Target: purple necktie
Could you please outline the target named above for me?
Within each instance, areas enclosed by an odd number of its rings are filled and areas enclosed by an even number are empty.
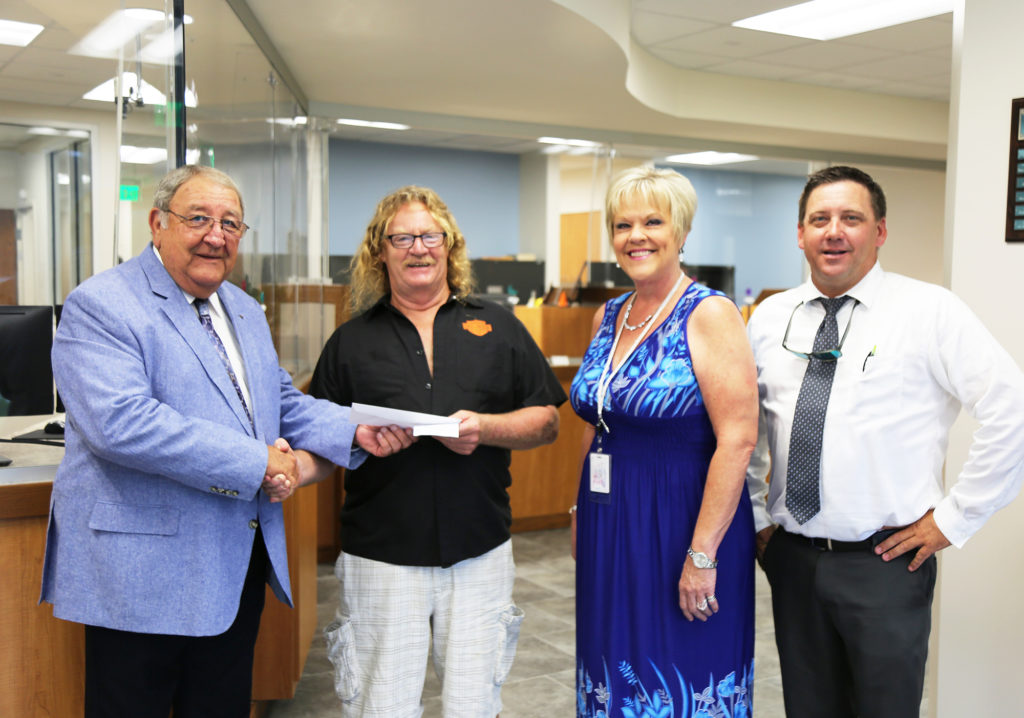
[[[207,300],[196,298],[193,303],[199,315],[201,323],[206,330],[218,353],[233,385],[255,435],[256,431],[253,419],[221,339],[213,325]]]

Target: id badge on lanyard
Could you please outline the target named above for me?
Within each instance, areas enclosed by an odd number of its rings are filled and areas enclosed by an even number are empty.
[[[599,452],[591,452],[589,456],[590,480],[590,490],[592,494],[602,494],[606,496],[610,494],[610,485],[611,473],[610,469],[611,459],[611,455]]]
[[[597,383],[596,401],[597,409],[597,450],[589,454],[589,484],[590,500],[599,503],[610,503],[611,455],[602,451],[602,436],[609,430],[603,419],[605,399],[617,369],[613,369],[614,356],[622,335],[624,321],[616,331],[605,365]],[[686,275],[681,272],[675,283],[651,317],[660,316]],[[638,347],[647,334],[648,330],[640,333],[629,350],[620,362],[619,368]]]

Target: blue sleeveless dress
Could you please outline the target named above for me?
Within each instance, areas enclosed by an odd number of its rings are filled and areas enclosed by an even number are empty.
[[[692,368],[686,335],[688,317],[701,300],[720,293],[693,282],[688,286],[669,317],[628,358],[611,382],[602,416],[611,431],[602,437],[602,450],[611,456],[611,489],[609,495],[590,492],[589,456],[584,464],[578,497],[576,587],[577,647],[577,715],[582,718],[746,718],[752,715],[754,620],[754,533],[750,499],[743,489],[734,519],[719,548],[716,592],[721,610],[706,622],[687,622],[678,604],[678,582],[702,500],[708,465],[717,443]],[[573,408],[585,421],[597,425],[596,388],[614,341],[616,319],[629,294],[608,302],[602,323],[570,388]]]

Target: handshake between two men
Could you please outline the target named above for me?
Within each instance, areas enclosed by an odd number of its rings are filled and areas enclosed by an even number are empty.
[[[302,449],[293,449],[284,438],[277,438],[273,445],[268,445],[267,450],[268,455],[266,473],[261,487],[272,503],[284,502],[299,487],[322,480],[335,468],[332,462]],[[396,426],[370,426],[361,424],[356,427],[355,442],[358,447],[373,456],[381,458],[391,455],[408,447],[415,441],[411,428],[403,428]]]

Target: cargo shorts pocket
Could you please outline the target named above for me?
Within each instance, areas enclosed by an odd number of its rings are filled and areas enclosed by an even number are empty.
[[[350,703],[358,697],[360,692],[359,674],[351,621],[346,619],[343,621],[337,620],[325,627],[324,632],[327,648],[327,656],[334,668],[334,686],[337,697],[344,703]]]
[[[525,614],[519,607],[512,605],[503,611],[499,619],[499,640],[497,650],[497,661],[494,676],[495,685],[503,685],[508,676],[514,660],[522,623]]]

